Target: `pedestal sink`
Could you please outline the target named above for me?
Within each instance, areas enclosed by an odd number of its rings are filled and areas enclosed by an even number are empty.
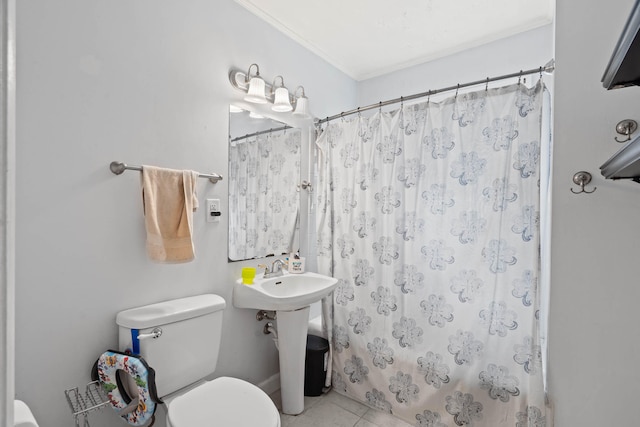
[[[244,308],[276,311],[279,349],[280,376],[283,413],[295,415],[301,413],[304,409],[304,381],[306,340],[309,317],[309,306],[331,293],[337,285],[337,279],[315,273],[308,272],[300,274],[293,274],[285,273],[281,276],[269,278],[256,278],[253,285],[244,285],[241,279],[234,284],[233,295],[233,305],[238,308]]]

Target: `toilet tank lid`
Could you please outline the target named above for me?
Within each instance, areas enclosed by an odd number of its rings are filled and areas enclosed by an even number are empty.
[[[221,296],[213,294],[200,295],[173,300],[125,310],[118,313],[116,319],[116,323],[120,326],[135,329],[143,329],[162,325],[192,318],[215,312],[224,309],[226,305],[225,301]]]

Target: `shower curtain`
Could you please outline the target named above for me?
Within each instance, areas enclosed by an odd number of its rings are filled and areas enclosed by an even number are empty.
[[[541,80],[532,88],[519,84],[453,96],[438,103],[428,102],[402,107],[396,112],[331,121],[319,136],[317,220],[319,271],[340,279],[333,296],[332,314],[326,318],[332,346],[332,382],[334,389],[419,427],[472,426],[542,427],[552,425],[545,403],[540,325],[540,226],[541,144],[549,144],[550,134],[541,135],[544,85]]]
[[[229,230],[229,257],[232,261],[262,257],[271,254],[279,255],[291,252],[297,227],[299,199],[297,189],[300,173],[300,157],[301,133],[299,129],[287,129],[287,131],[264,134],[232,144],[229,148]]]

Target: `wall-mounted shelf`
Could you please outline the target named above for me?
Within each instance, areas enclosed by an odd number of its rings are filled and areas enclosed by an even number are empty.
[[[106,393],[98,381],[94,381],[87,384],[85,389],[84,394],[80,392],[78,387],[71,389],[65,390],[65,395],[70,408],[73,414],[76,427],[90,427],[89,420],[89,413],[96,410],[100,410],[109,404],[110,402]]]
[[[603,86],[607,89],[612,89],[636,85],[640,85],[640,57],[640,0],[636,0],[633,8],[620,37],[602,79]]]
[[[631,140],[600,167],[602,175],[608,179],[629,179],[640,183],[640,136]]]
[[[640,0],[636,0],[634,5],[602,78],[603,86],[607,89],[612,89],[630,86],[640,86]],[[602,175],[608,179],[629,179],[640,183],[640,137],[630,138],[632,132],[630,128],[626,134],[630,139],[624,146],[600,167]]]

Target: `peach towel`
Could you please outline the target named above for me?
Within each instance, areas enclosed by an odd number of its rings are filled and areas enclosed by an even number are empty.
[[[196,192],[197,172],[168,169],[142,165],[142,183],[145,224],[147,235],[146,246],[147,252],[151,260],[163,263],[179,263],[192,261],[195,256],[192,236],[193,228],[193,212],[198,208],[198,201]]]

